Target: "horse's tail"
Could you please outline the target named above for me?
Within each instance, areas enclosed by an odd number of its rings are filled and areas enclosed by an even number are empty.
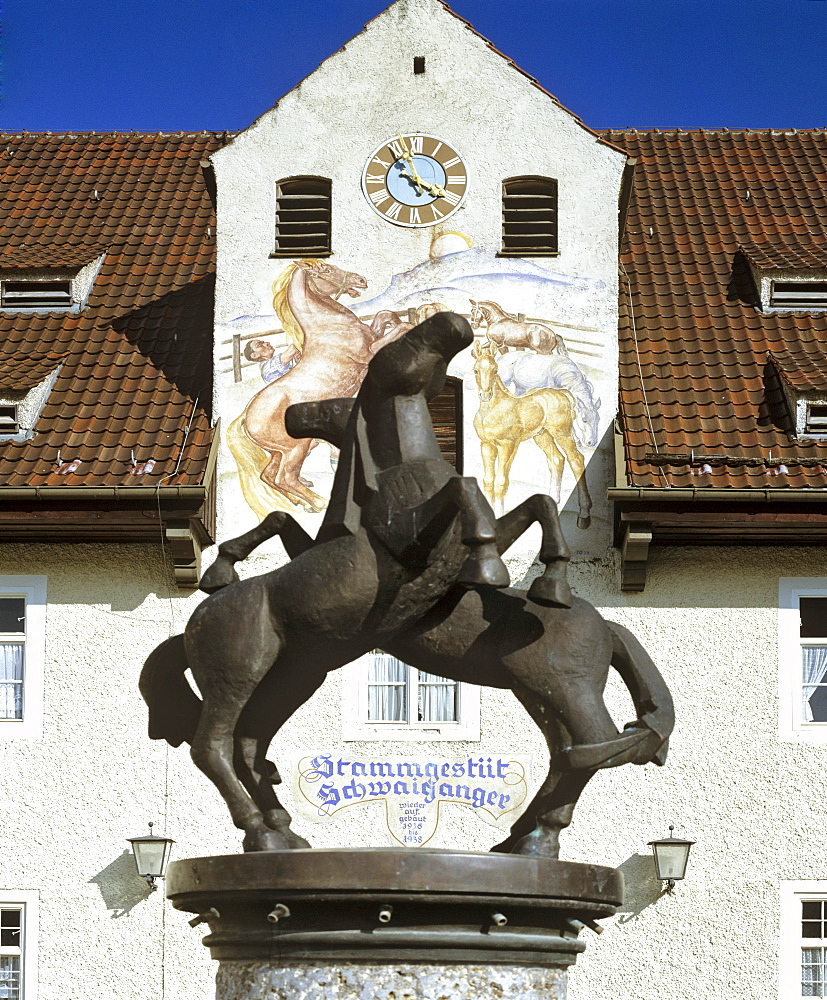
[[[226,441],[238,468],[239,482],[244,499],[260,520],[274,510],[293,511],[296,507],[260,479],[260,475],[269,462],[268,454],[251,440],[244,429],[244,413],[229,424],[226,433]]]
[[[164,641],[149,655],[142,670],[139,683],[141,693],[149,708],[149,735],[151,739],[164,739],[175,748],[183,742],[192,743],[201,713],[202,703],[186,681],[185,672],[188,668],[183,635],[177,634]]]
[[[614,622],[606,621],[612,640],[611,664],[619,673],[629,692],[638,714],[636,721],[629,723],[618,737],[600,744],[574,746],[566,749],[559,756],[563,765],[570,769],[594,770],[628,763],[643,764],[651,762],[662,765],[666,759],[669,737],[674,727],[675,718],[672,697],[660,672],[641,644],[629,630]]]

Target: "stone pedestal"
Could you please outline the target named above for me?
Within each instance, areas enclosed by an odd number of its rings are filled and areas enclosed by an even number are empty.
[[[166,892],[176,908],[196,913],[193,924],[205,923],[211,931],[203,940],[219,963],[217,1000],[467,1000],[491,1000],[512,997],[529,1000],[565,1000],[567,968],[586,947],[578,937],[583,925],[612,914],[622,900],[622,876],[615,869],[509,855],[420,849],[336,850],[277,851],[184,860],[170,864]]]

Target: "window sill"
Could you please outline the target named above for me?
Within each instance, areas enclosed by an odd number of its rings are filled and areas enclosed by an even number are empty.
[[[496,252],[496,257],[520,258],[543,257],[548,257],[555,258],[560,256],[560,251],[502,251]]]
[[[452,723],[415,726],[395,726],[391,724],[349,723],[345,721],[342,727],[342,741],[347,742],[444,742],[449,741],[480,742],[479,724]]]
[[[328,258],[333,256],[333,251],[317,252],[303,251],[288,251],[282,252],[274,251],[269,253],[269,259],[291,260]]]

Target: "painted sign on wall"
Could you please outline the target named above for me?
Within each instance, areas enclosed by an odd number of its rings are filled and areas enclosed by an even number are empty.
[[[504,816],[508,826],[514,821],[514,813],[524,804],[527,793],[526,775],[530,773],[531,757],[519,755],[409,758],[379,755],[354,759],[330,752],[322,752],[301,759],[297,769],[297,802],[306,818],[319,822],[327,821],[343,810],[375,801],[383,802],[387,829],[394,841],[407,846],[424,846],[434,837],[439,821],[441,808],[446,802],[472,808],[477,815],[492,826],[500,826]]]

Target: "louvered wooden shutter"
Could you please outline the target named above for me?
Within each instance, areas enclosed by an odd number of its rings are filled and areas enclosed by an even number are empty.
[[[71,281],[39,280],[28,280],[22,281],[8,280],[2,282],[2,306],[9,309],[36,308],[43,309],[64,308],[72,306]]]
[[[770,306],[774,308],[801,311],[827,308],[827,282],[821,281],[773,281],[771,287]]]
[[[428,403],[430,414],[439,447],[445,459],[461,473],[463,464],[462,447],[462,380],[448,376],[443,391]]]
[[[518,177],[503,182],[503,229],[502,256],[541,256],[556,255],[558,251],[558,227],[557,180],[545,177]]]
[[[277,185],[275,256],[284,257],[309,256],[325,256],[331,254],[331,181],[324,178],[303,177],[279,181]]]

